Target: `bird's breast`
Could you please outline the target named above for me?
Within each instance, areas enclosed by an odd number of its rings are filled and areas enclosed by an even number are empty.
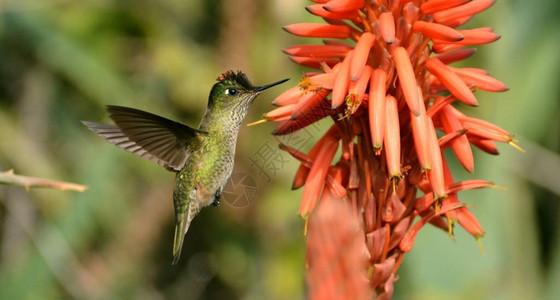
[[[203,147],[193,153],[189,158],[185,167],[190,176],[184,176],[192,180],[191,186],[196,189],[203,204],[209,205],[212,201],[217,191],[221,189],[225,185],[233,170],[235,151],[235,147],[227,147],[223,145],[210,144]]]

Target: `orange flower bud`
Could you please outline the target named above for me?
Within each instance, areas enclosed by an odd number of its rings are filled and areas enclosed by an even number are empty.
[[[498,80],[492,77],[472,69],[466,68],[454,68],[450,67],[452,71],[456,73],[467,85],[471,85],[483,90],[495,92],[504,92],[510,89],[507,86]]]
[[[451,20],[474,15],[483,11],[487,9],[494,4],[496,0],[474,0],[462,5],[458,6],[442,11],[437,12],[433,14],[435,21],[439,23],[444,23]]]
[[[469,48],[465,49],[460,49],[435,56],[438,59],[443,63],[447,65],[468,58],[476,53],[476,49],[474,48]]]
[[[316,5],[311,5],[306,7],[306,10],[310,13],[317,16],[325,18],[334,19],[348,19],[352,20],[357,18],[359,15],[358,11],[354,10],[355,11],[349,11],[339,12],[329,11],[324,8],[324,5],[318,4],[314,4]]]
[[[395,23],[392,12],[383,12],[379,17],[379,25],[380,33],[384,40],[387,44],[392,44],[395,38]]]
[[[290,56],[289,58],[295,63],[303,66],[312,68],[317,69],[322,69],[323,65],[326,65],[330,67],[334,66],[339,63],[339,60],[330,58],[318,57],[304,57]]]
[[[393,57],[399,80],[404,97],[409,108],[415,116],[419,116],[420,112],[421,99],[418,99],[416,78],[412,66],[408,53],[403,47],[398,47],[391,53]]]
[[[350,37],[351,31],[350,27],[342,25],[319,24],[315,23],[298,23],[289,25],[283,27],[283,29],[292,34],[305,37],[331,38],[344,39]]]
[[[432,167],[428,172],[429,177],[430,181],[434,194],[434,198],[444,198],[446,195],[443,174],[442,155],[437,139],[436,133],[431,119],[428,117],[428,145],[428,149],[429,157]]]
[[[424,14],[432,14],[441,11],[456,7],[469,2],[472,0],[431,0],[421,4],[420,8],[421,10]]]
[[[443,40],[449,42],[455,42],[463,40],[464,38],[463,34],[456,30],[447,26],[435,23],[431,23],[422,21],[416,21],[413,25],[413,30],[431,38]]]
[[[342,63],[339,71],[337,72],[334,86],[333,87],[331,100],[333,109],[339,107],[343,103],[347,93],[350,82],[350,63],[352,59],[353,55],[353,51],[350,51]]]
[[[307,218],[309,214],[314,208],[318,200],[326,178],[329,167],[338,147],[338,140],[330,136],[328,136],[323,143],[317,154],[312,167],[309,172],[304,188],[302,196],[302,201],[300,207],[300,214],[303,218]]]
[[[391,95],[387,95],[386,102],[386,120],[384,144],[387,162],[387,166],[390,178],[399,178],[401,175],[401,168],[400,159],[401,155],[400,134],[400,130],[397,100]]]
[[[432,41],[436,44],[445,44],[449,43],[457,45],[480,45],[490,43],[499,40],[500,36],[491,31],[489,31],[483,28],[477,28],[479,29],[464,30],[460,30],[456,31],[464,38],[455,41],[451,41],[447,39],[443,39],[439,37],[434,37]]]
[[[332,12],[344,12],[349,11],[356,10],[363,7],[365,3],[364,4],[364,0],[332,0],[327,3],[327,4],[323,6],[325,10]]]
[[[283,92],[283,93],[276,97],[276,98],[272,103],[277,106],[284,106],[290,104],[294,104],[298,102],[302,95],[302,90],[300,86],[295,86],[291,88]]]
[[[356,45],[350,67],[350,77],[352,81],[356,81],[361,75],[366,65],[367,60],[369,56],[371,47],[372,47],[375,40],[373,34],[367,32],[361,35]]]
[[[450,142],[454,153],[459,161],[462,165],[468,172],[473,173],[474,171],[474,160],[472,152],[466,135],[461,135],[454,139]],[[440,114],[442,123],[445,130],[448,133],[460,131],[464,129],[460,122],[457,118],[450,110],[450,106],[446,105],[442,110]]]
[[[411,112],[411,119],[412,131],[414,140],[414,144],[417,156],[423,170],[431,169],[431,161],[429,155],[429,133],[428,120],[426,114],[425,107],[420,105],[420,112],[418,116],[414,116]]]
[[[344,45],[294,45],[283,49],[283,52],[291,56],[314,57],[337,58],[344,58],[348,51],[352,49],[350,46]]]
[[[385,114],[386,92],[387,73],[382,69],[375,69],[371,77],[369,100],[369,120],[372,143],[376,153],[378,156],[382,148],[385,129]]]
[[[461,78],[436,58],[432,58],[428,59],[426,63],[426,68],[441,81],[450,92],[462,102],[468,105],[475,106],[479,105],[476,98],[468,87],[461,79]]]

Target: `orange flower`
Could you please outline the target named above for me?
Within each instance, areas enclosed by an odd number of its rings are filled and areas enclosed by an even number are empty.
[[[444,25],[422,21],[416,21],[413,25],[412,29],[417,32],[434,39],[438,39],[450,42],[456,42],[460,41],[464,39],[464,35],[460,32],[454,29]]]
[[[391,95],[387,95],[386,102],[386,107],[385,116],[386,114],[385,131],[386,134],[384,142],[388,172],[389,178],[399,178],[401,175],[401,142],[399,122],[398,105],[397,99]]]
[[[361,35],[357,43],[355,48],[354,53],[350,67],[350,72],[351,76],[350,77],[352,81],[356,81],[360,76],[366,66],[366,63],[371,49],[376,38],[370,32],[366,32]]]
[[[273,133],[278,134],[292,133],[326,117],[332,117],[334,124],[306,155],[286,145],[280,146],[302,163],[295,175],[292,189],[304,187],[299,214],[311,220],[308,247],[309,272],[307,277],[311,299],[326,299],[341,286],[339,297],[356,298],[351,291],[363,289],[362,281],[346,277],[349,255],[342,255],[348,250],[336,241],[350,219],[361,218],[359,230],[348,233],[346,239],[366,246],[370,261],[352,266],[363,271],[369,265],[369,291],[379,299],[391,299],[399,267],[405,253],[411,250],[418,231],[428,223],[452,233],[454,224],[459,224],[477,240],[484,236],[484,230],[465,204],[459,201],[458,191],[495,186],[491,181],[472,179],[455,183],[443,151],[451,152],[467,171],[474,172],[472,145],[490,154],[498,154],[496,142],[508,143],[519,149],[512,134],[492,123],[468,116],[460,111],[464,105],[477,106],[476,90],[503,92],[509,88],[482,69],[452,67],[453,63],[464,60],[475,54],[476,50],[465,46],[492,43],[501,37],[490,28],[456,29],[494,4],[495,0],[431,0],[427,1],[347,0],[313,0],[314,4],[307,7],[309,12],[326,20],[329,24],[303,23],[286,26],[285,30],[297,36],[322,38],[325,45],[298,45],[285,48],[284,52],[296,63],[319,70],[303,76],[299,84],[279,96],[273,103],[279,107],[264,115],[265,120],[280,122]],[[334,158],[340,144],[341,157]],[[332,212],[332,205],[340,207]],[[355,289],[346,289],[354,284]]]
[[[300,207],[300,215],[305,218],[307,218],[310,211],[312,211],[318,200],[327,175],[328,169],[335,154],[338,147],[338,140],[330,136],[328,136],[323,143],[317,154],[306,180],[302,197],[303,200]]]
[[[300,23],[289,25],[284,27],[284,31],[285,30],[295,35],[307,37],[335,38],[342,39],[350,38],[351,30],[349,27],[341,25],[320,24],[310,23]]]
[[[379,68],[373,71],[371,78],[369,100],[369,117],[371,137],[373,146],[377,155],[380,154],[383,143],[385,128],[385,108],[386,82],[387,74],[385,70]]]
[[[402,47],[397,47],[392,53],[395,64],[395,67],[398,75],[400,86],[406,102],[411,112],[417,117],[420,113],[420,103],[423,99],[418,99],[417,85],[416,78],[409,56],[408,52]]]
[[[387,44],[392,44],[395,38],[395,24],[393,14],[390,12],[384,12],[379,15],[379,27],[380,35]]]

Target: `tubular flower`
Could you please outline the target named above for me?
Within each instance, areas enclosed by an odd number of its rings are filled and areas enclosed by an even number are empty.
[[[353,264],[364,263],[371,294],[380,299],[391,298],[399,266],[405,253],[411,250],[417,233],[427,223],[453,233],[453,224],[459,224],[477,240],[484,236],[484,231],[475,217],[458,197],[458,192],[474,188],[495,187],[492,182],[481,180],[454,181],[443,152],[450,151],[468,172],[474,172],[473,146],[491,154],[498,154],[496,142],[507,143],[519,149],[511,133],[492,123],[469,116],[460,111],[465,106],[477,106],[476,90],[498,92],[507,91],[507,87],[482,69],[453,67],[449,64],[469,58],[476,52],[467,46],[491,43],[500,37],[489,28],[456,29],[494,4],[495,0],[313,0],[314,4],[306,8],[309,12],[324,19],[326,23],[302,23],[286,26],[285,30],[294,35],[323,39],[323,45],[297,45],[283,50],[295,63],[318,70],[303,75],[299,84],[280,95],[273,103],[279,107],[264,115],[265,120],[279,122],[273,133],[277,135],[289,134],[329,116],[335,123],[306,154],[285,145],[280,146],[302,163],[295,175],[292,189],[304,188],[299,214],[306,220],[311,217],[311,228],[308,243],[308,260],[321,265],[311,266],[307,277],[311,290],[311,298],[318,299],[324,294],[322,290],[344,285],[346,271],[339,269],[345,265],[342,256],[331,253],[343,249],[325,242],[337,238],[335,231],[315,229],[320,226],[332,226],[339,221],[342,231],[348,215],[341,212],[325,221],[313,223],[315,210],[321,210],[330,203],[342,203],[351,208],[351,213],[360,220],[360,230],[347,235],[347,239],[357,239],[367,247],[369,260],[355,260]],[[342,155],[335,160],[339,147]],[[328,275],[318,269],[331,270]],[[333,258],[320,259],[313,256]]]

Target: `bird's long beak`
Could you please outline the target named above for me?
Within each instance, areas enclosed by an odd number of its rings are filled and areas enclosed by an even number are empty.
[[[273,83],[261,86],[258,86],[254,88],[254,91],[257,92],[261,92],[267,89],[285,82],[289,80],[289,78],[287,78]]]

